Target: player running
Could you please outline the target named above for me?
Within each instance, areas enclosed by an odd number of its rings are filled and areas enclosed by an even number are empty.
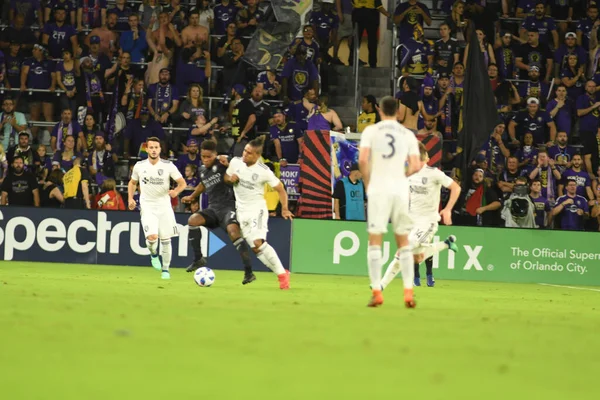
[[[185,204],[190,202],[204,192],[208,194],[209,205],[207,209],[195,213],[188,219],[189,233],[189,240],[194,252],[194,262],[185,270],[189,273],[207,264],[202,254],[201,243],[201,227],[203,226],[211,230],[220,227],[226,231],[233,244],[241,256],[244,267],[244,277],[241,283],[245,285],[257,279],[252,270],[249,246],[241,236],[240,225],[236,218],[235,199],[232,187],[224,182],[224,177],[229,164],[224,156],[217,156],[215,141],[203,141],[201,148],[201,159],[203,164],[200,170],[200,182],[192,194],[181,199]]]
[[[369,236],[368,257],[368,265],[372,291],[372,297],[367,306],[376,307],[383,304],[381,284],[383,235],[387,232],[387,226],[390,218],[394,229],[404,284],[404,299],[406,307],[413,308],[415,304],[413,292],[413,258],[407,235],[413,226],[409,213],[408,182],[407,177],[418,171],[420,167],[418,142],[413,133],[396,121],[397,105],[396,100],[388,95],[381,100],[379,112],[381,121],[366,128],[361,135],[359,165],[367,192],[368,200],[368,219],[367,224]]]
[[[178,229],[171,203],[171,198],[177,197],[186,187],[186,182],[174,164],[170,161],[160,159],[161,148],[159,139],[155,137],[150,137],[146,140],[148,159],[139,161],[134,166],[131,178],[128,184],[128,204],[130,211],[136,208],[134,197],[138,181],[140,185],[140,197],[141,221],[146,239],[146,243],[151,255],[151,263],[154,268],[161,271],[161,279],[170,279],[169,269],[172,256],[171,238],[178,235]],[[158,256],[158,239],[160,239],[161,248],[162,264]],[[170,178],[177,182],[177,187],[170,190]]]
[[[278,275],[280,289],[289,289],[289,271],[285,270],[274,248],[266,242],[268,227],[268,218],[269,214],[266,202],[264,197],[265,183],[269,184],[274,190],[278,192],[282,208],[282,217],[289,220],[294,216],[288,209],[288,197],[282,183],[266,165],[259,161],[263,148],[263,139],[254,139],[245,146],[242,157],[237,157],[232,159],[226,172],[225,181],[234,185],[234,189],[236,200],[237,216],[241,227],[242,235],[262,263]]]
[[[431,243],[437,231],[440,218],[445,225],[452,225],[452,210],[461,192],[461,187],[452,179],[438,169],[428,166],[429,156],[424,145],[419,142],[420,157],[422,166],[419,171],[409,177],[410,195],[409,210],[413,220],[414,226],[409,235],[409,242],[413,247],[415,276],[418,276],[419,264],[437,253],[447,249],[455,252],[459,249],[455,243],[457,237],[450,235],[444,242]],[[388,267],[382,280],[382,287],[384,290],[400,271],[399,253],[397,253]],[[450,190],[450,197],[447,204],[443,210],[439,212],[441,186]],[[427,264],[427,285],[432,288],[435,282],[432,274],[432,262]],[[420,286],[420,278],[414,278],[415,285]]]

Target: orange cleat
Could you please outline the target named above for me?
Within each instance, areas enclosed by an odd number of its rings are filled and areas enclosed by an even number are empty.
[[[285,290],[290,289],[290,274],[289,270],[285,270],[285,273],[278,275],[279,282],[280,286],[280,289]]]
[[[384,301],[383,297],[382,292],[381,290],[373,290],[372,293],[372,297],[370,301],[367,306],[370,307],[377,307],[382,305]]]
[[[414,308],[416,307],[416,303],[414,299],[414,296],[413,289],[404,289],[404,300],[406,308]]]

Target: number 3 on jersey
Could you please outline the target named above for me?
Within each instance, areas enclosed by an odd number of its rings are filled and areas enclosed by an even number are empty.
[[[395,138],[390,134],[386,134],[385,136],[389,141],[388,140],[388,145],[390,148],[390,150],[388,154],[384,154],[381,156],[385,159],[388,159],[394,156],[396,150],[395,147]]]

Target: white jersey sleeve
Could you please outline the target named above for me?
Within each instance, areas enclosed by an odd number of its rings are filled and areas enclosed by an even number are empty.
[[[452,178],[447,175],[442,171],[440,169],[434,168],[433,171],[434,169],[435,178],[437,183],[445,188],[449,188],[450,186],[454,181]]]
[[[361,139],[360,141],[359,148],[371,148],[372,134],[373,131],[368,129],[368,126],[363,132],[361,135]]]
[[[269,168],[265,166],[267,168],[262,175],[262,179],[265,180],[263,181],[273,188],[277,187],[281,182]]]
[[[183,177],[181,173],[175,165],[174,163],[170,162],[169,174],[170,178],[176,181]]]
[[[239,157],[234,157],[229,163],[229,165],[226,171],[226,174],[230,176],[234,175],[237,167],[239,167],[239,164],[238,164],[240,161]]]
[[[417,138],[413,135],[406,135],[405,138],[407,139],[408,145],[408,156],[420,156],[419,142]]]
[[[439,212],[440,202],[441,186],[448,187],[453,181],[450,177],[446,176],[441,170],[428,166],[424,166],[420,171],[414,174],[409,177],[410,189],[410,199],[409,208],[413,220],[417,223],[434,223],[440,220]]]
[[[138,183],[140,179],[139,174],[139,168],[140,162],[136,162],[132,171],[131,179],[137,181]]]

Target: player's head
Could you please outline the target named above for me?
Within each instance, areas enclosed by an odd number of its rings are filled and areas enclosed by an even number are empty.
[[[161,149],[161,145],[160,140],[156,137],[149,137],[146,141],[146,151],[147,149],[148,157],[152,160],[157,160],[160,156]]]
[[[423,163],[424,166],[429,160],[429,157],[428,152],[425,146],[422,142],[419,142],[420,159]]]
[[[380,117],[383,119],[388,118],[396,118],[398,107],[397,101],[391,96],[386,96],[381,99],[379,107]]]
[[[205,167],[209,168],[213,166],[216,160],[217,154],[217,143],[211,140],[207,140],[202,143],[201,148],[201,157],[202,163]]]
[[[264,140],[261,136],[251,141],[245,146],[244,151],[242,157],[243,162],[247,164],[248,166],[252,165],[258,161],[262,154],[264,144]]]

